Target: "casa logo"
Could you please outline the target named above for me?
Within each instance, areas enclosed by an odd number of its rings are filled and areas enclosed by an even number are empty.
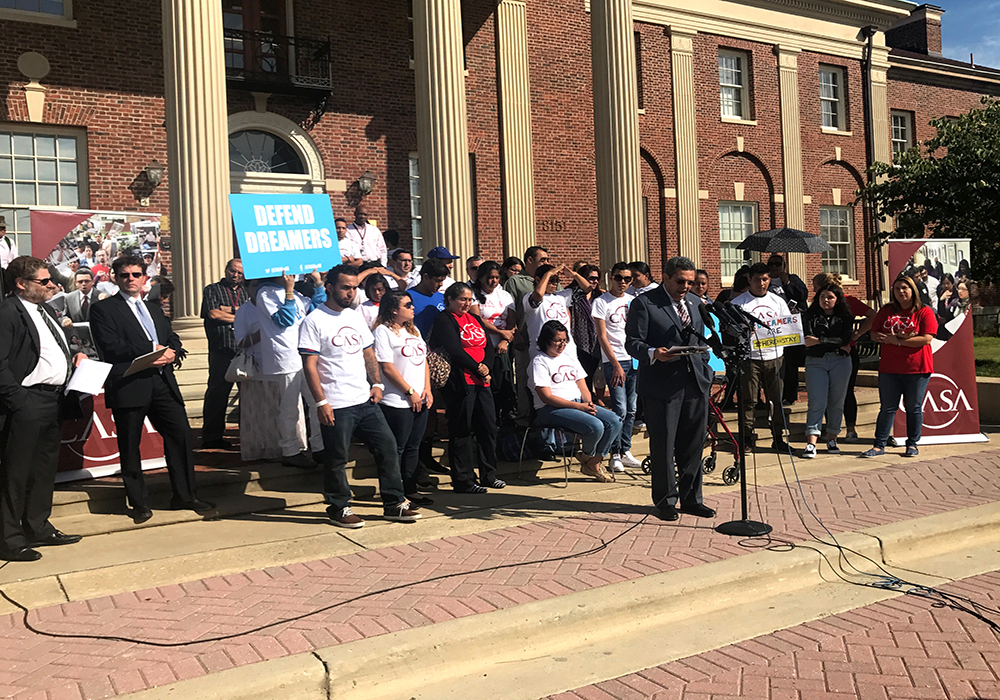
[[[883,325],[882,333],[893,334],[904,332],[915,332],[918,330],[916,316],[908,316],[892,315],[887,317]]]
[[[408,337],[404,342],[400,350],[401,355],[406,358],[414,365],[419,366],[424,363],[426,354],[426,347],[421,339],[414,337]]]
[[[626,323],[628,307],[626,305],[622,305],[612,311],[612,312],[607,319],[607,323],[614,325],[623,325]]]
[[[555,384],[575,381],[578,379],[576,369],[572,366],[564,366],[559,367],[556,372],[551,375],[551,381]]]
[[[485,340],[485,334],[481,326],[475,322],[467,324],[461,328],[461,337],[464,342],[476,345],[481,345]]]
[[[755,316],[766,325],[773,327],[778,325],[783,322],[788,322],[792,319],[784,319],[777,314],[775,310],[765,305],[760,305],[748,310],[751,315]]]
[[[362,350],[363,340],[361,334],[353,328],[346,327],[339,330],[333,337],[331,342],[334,347],[340,349],[349,354],[354,354]]]
[[[564,319],[568,321],[568,312],[565,306],[559,303],[555,303],[548,306],[545,311],[545,317],[550,320],[558,320],[563,321]]]
[[[929,382],[922,406],[923,416],[923,427],[932,430],[942,430],[952,425],[957,419],[962,411],[972,411],[971,406],[964,391],[950,378],[941,374],[933,373]]]

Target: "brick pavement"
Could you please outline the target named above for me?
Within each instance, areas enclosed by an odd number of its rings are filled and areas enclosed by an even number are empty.
[[[1000,697],[1000,638],[984,623],[967,614],[947,608],[932,608],[925,599],[905,596],[842,613],[569,692],[549,696],[546,700],[768,700],[995,700]],[[996,609],[1000,603],[1000,572],[993,572],[940,587],[947,592],[968,597]],[[992,618],[1000,622],[999,612]]]
[[[230,668],[567,594],[652,574],[748,554],[738,541],[714,533],[711,522],[684,517],[677,525],[650,519],[602,551],[568,561],[542,563],[424,583],[336,607],[326,612],[225,641],[164,649],[117,641],[51,639],[24,630],[19,615],[0,617],[0,696],[37,700],[102,698],[154,687]],[[357,553],[341,557],[247,572],[33,610],[28,619],[49,632],[132,636],[167,643],[235,633],[390,586],[445,574],[582,552],[628,529],[643,517],[646,508],[629,508]],[[866,471],[808,480],[802,484],[808,502],[833,532],[844,532],[999,501],[1000,485],[994,477],[1000,464],[1000,451],[989,451],[963,458],[889,464]],[[763,518],[775,527],[775,535],[794,541],[807,538],[784,485],[760,488]],[[720,522],[738,512],[738,493],[714,496]]]

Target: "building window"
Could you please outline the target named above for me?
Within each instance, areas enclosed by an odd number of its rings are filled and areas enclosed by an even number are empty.
[[[724,118],[750,120],[747,61],[747,53],[719,50],[719,76],[720,86],[721,116]]]
[[[638,100],[638,109],[644,110],[643,81],[642,61],[641,38],[641,32],[634,32],[636,71],[637,94]]]
[[[50,251],[31,251],[29,235],[30,224],[29,207],[78,208],[85,202],[86,162],[84,136],[65,132],[0,131],[0,215],[5,217],[9,234],[14,233],[20,254],[34,253],[40,257],[46,257]]]
[[[721,274],[723,278],[732,278],[744,261],[743,251],[736,247],[757,230],[757,208],[755,203],[740,203],[719,203],[719,222],[721,250],[720,254]]]
[[[412,64],[415,59],[414,17],[413,0],[408,0],[407,7],[408,33],[409,59]]]
[[[234,132],[229,137],[230,172],[249,173],[254,172],[261,173],[306,174],[307,170],[300,156],[288,142],[273,134],[259,130],[250,129]]]
[[[415,266],[423,260],[423,240],[421,230],[420,195],[419,168],[418,154],[414,153],[409,153],[409,181],[412,247],[412,254]]]
[[[848,207],[820,207],[820,236],[830,244],[832,250],[822,253],[822,268],[823,272],[838,273],[846,277],[853,277],[853,237],[852,233],[853,223],[852,209]]]
[[[820,99],[821,109],[821,124],[824,129],[837,130],[846,130],[844,78],[844,72],[843,68],[827,66],[821,66],[819,70]]]
[[[5,19],[20,19],[47,22],[62,20],[72,21],[72,5],[71,0],[0,0],[0,11]]]
[[[890,114],[891,124],[891,136],[892,152],[894,157],[904,152],[914,145],[913,140],[912,113],[903,111],[891,110]]]

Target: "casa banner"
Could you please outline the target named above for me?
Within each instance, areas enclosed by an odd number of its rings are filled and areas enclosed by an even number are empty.
[[[230,204],[235,233],[246,279],[258,279],[286,274],[297,275],[310,273],[316,269],[324,271],[342,262],[329,196],[321,194],[230,194]]]
[[[937,444],[979,442],[988,441],[980,429],[973,337],[973,321],[970,301],[959,297],[958,289],[947,296],[940,282],[949,274],[956,282],[969,278],[971,242],[967,239],[888,240],[888,268],[890,281],[903,274],[919,279],[918,286],[922,297],[926,294],[937,315],[939,330],[931,344],[934,367],[922,405],[923,421],[920,444]],[[902,408],[897,412],[893,430],[894,437],[901,441],[906,437],[905,414]]]

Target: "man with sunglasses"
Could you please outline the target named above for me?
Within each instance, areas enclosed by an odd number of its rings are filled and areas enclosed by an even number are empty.
[[[105,386],[105,403],[112,411],[116,427],[122,477],[134,522],[138,524],[149,520],[152,516],[141,466],[140,445],[144,421],[147,417],[163,439],[165,456],[172,489],[171,509],[201,512],[213,509],[214,505],[197,498],[194,481],[193,439],[180,390],[173,373],[173,362],[182,348],[180,341],[160,307],[142,299],[146,270],[142,257],[127,254],[114,261],[111,273],[121,292],[93,305],[91,312],[91,331],[101,359],[113,365]],[[125,376],[134,359],[163,348],[167,351],[147,368]]]
[[[0,485],[0,559],[8,561],[34,561],[42,558],[36,547],[74,544],[81,536],[61,533],[49,522],[61,438],[60,408],[72,408],[74,396],[62,407],[63,390],[74,366],[87,356],[79,353],[72,357],[66,339],[46,303],[57,291],[44,260],[22,255],[12,260],[6,270],[12,293],[0,305],[0,414],[3,418],[0,434]]]

